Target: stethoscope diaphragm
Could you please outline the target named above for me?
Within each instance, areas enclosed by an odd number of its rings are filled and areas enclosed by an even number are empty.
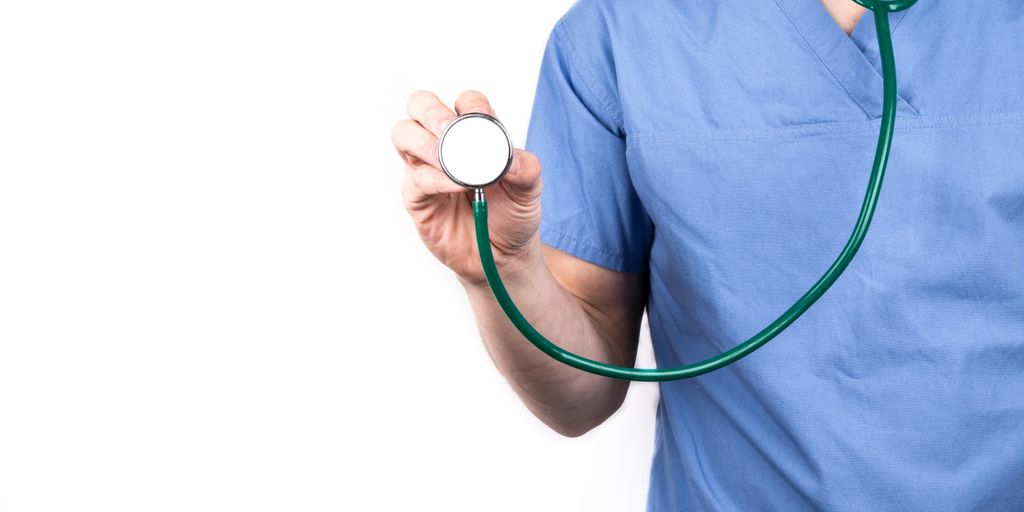
[[[500,122],[492,116],[481,113],[469,113],[456,118],[447,124],[440,137],[438,147],[438,158],[441,168],[450,179],[465,187],[479,189],[497,182],[510,169],[513,159],[513,146],[506,130]]]

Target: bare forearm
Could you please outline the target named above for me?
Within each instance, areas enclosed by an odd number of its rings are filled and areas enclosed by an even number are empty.
[[[600,423],[619,407],[626,393],[628,383],[584,373],[553,360],[530,344],[509,321],[485,283],[471,283],[462,281],[474,311],[483,341],[495,364],[530,410],[553,429],[565,435],[575,436],[584,433]],[[559,284],[545,262],[539,244],[512,272],[502,272],[505,285],[521,311],[540,332],[564,348],[589,358],[631,366],[636,353],[620,340],[611,342],[605,338],[589,313],[572,294]]]

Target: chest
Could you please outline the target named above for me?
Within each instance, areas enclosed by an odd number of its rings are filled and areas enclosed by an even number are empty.
[[[816,0],[775,0],[744,11],[698,10],[691,18],[647,20],[649,30],[631,30],[612,44],[630,180],[654,227],[650,248],[652,319],[692,335],[692,358],[726,349],[700,340],[743,340],[792,304],[829,266],[847,241],[864,197],[878,133],[883,90],[873,23],[866,18],[848,38]],[[868,322],[898,316],[889,328],[909,336],[922,326],[934,326],[935,337],[954,345],[968,325],[1019,325],[1024,295],[1024,67],[1024,2],[999,0],[985,9],[972,9],[948,0],[936,0],[891,17],[900,94],[893,149],[878,208],[866,239],[853,263],[812,315],[825,324],[802,320],[811,333],[840,328],[827,322]],[[976,323],[963,321],[965,310],[986,320]],[[680,310],[700,314],[678,316]]]
[[[648,26],[631,28],[629,37],[620,35],[612,50],[625,133],[637,137],[669,132],[744,131],[875,119],[881,114],[882,86],[876,28],[870,14],[858,23],[851,36],[844,33],[818,0],[778,0],[754,4],[723,2],[716,9],[681,11],[679,16],[645,21]],[[982,9],[951,0],[934,0],[889,16],[899,78],[899,114],[906,116],[954,116],[968,114],[1024,112],[1024,3],[1014,0],[996,0]]]

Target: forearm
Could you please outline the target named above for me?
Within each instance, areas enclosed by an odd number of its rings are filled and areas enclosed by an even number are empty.
[[[511,323],[498,304],[486,283],[463,282],[485,345],[495,364],[530,410],[550,427],[565,435],[574,436],[584,433],[603,421],[620,406],[628,387],[627,382],[596,376],[564,365],[550,358],[527,341]],[[626,340],[608,340],[586,308],[567,290],[560,285],[545,262],[538,242],[513,269],[503,269],[502,276],[506,287],[521,311],[540,332],[563,348],[586,357],[621,365],[632,365],[636,348]]]

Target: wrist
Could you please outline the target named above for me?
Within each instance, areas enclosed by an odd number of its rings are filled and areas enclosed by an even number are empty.
[[[505,255],[495,254],[495,262],[503,283],[509,288],[517,288],[526,283],[534,281],[546,270],[546,264],[544,260],[540,241],[538,236],[534,236],[526,246],[513,255]],[[458,275],[458,278],[465,288],[476,290],[485,290],[490,294],[490,288],[482,269],[479,274],[471,276]]]

